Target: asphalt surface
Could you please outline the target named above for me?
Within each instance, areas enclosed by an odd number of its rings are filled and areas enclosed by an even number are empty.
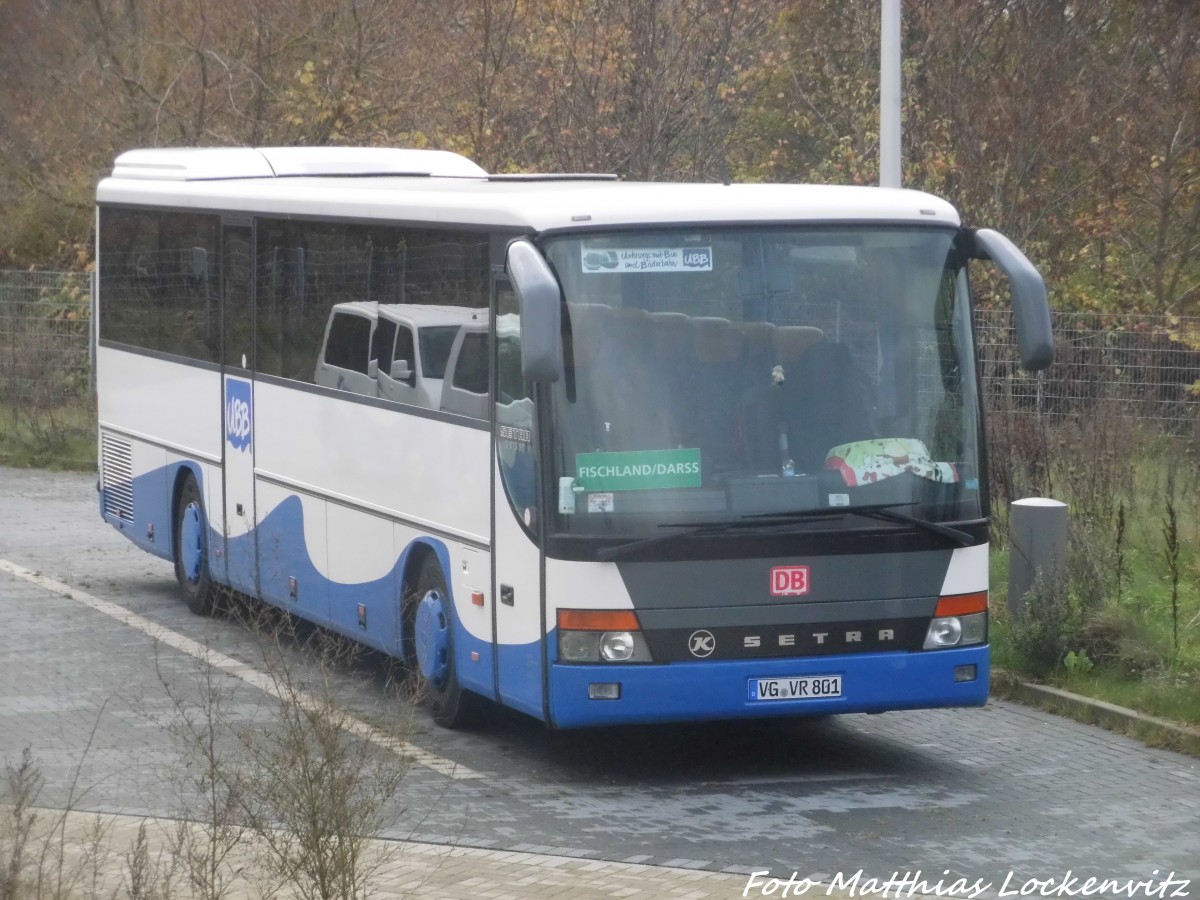
[[[480,847],[741,872],[757,870],[822,880],[859,871],[878,877],[919,871],[929,882],[960,877],[1016,892],[1030,879],[1099,878],[1200,878],[1200,767],[1195,760],[1019,705],[996,701],[979,710],[922,711],[804,721],[650,727],[552,733],[519,714],[498,711],[478,732],[448,733],[389,690],[387,662],[371,656],[335,665],[329,687],[363,725],[403,722],[423,757],[408,772],[379,834]],[[261,646],[241,621],[192,617],[178,598],[170,565],[136,549],[99,519],[93,476],[0,469],[0,648],[0,759],[14,765],[28,747],[45,781],[40,802],[102,812],[184,816],[193,802],[186,750],[177,738],[180,711],[215,688],[220,693],[223,728],[257,727],[274,716],[273,701],[247,673],[261,668]],[[207,679],[205,665],[182,650],[190,640],[247,665],[228,664]],[[137,613],[145,627],[123,620],[104,604]],[[297,653],[295,666],[316,682],[317,674]],[[38,572],[65,587],[39,582],[25,571]]]

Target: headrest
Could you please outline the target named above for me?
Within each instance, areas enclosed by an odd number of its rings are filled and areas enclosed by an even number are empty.
[[[684,355],[692,347],[692,333],[694,329],[691,317],[678,312],[651,313],[650,328],[650,336],[654,351],[659,356],[676,359]]]
[[[760,354],[769,355],[772,351],[772,335],[775,329],[774,325],[767,321],[736,322],[733,326],[743,334],[748,351],[756,356]]]
[[[794,362],[800,359],[809,347],[823,340],[823,332],[818,328],[811,326],[776,326],[773,335],[773,348],[777,362],[781,363]]]
[[[731,362],[739,358],[742,350],[743,336],[740,331],[736,330],[727,319],[711,317],[698,317],[693,320],[696,326],[693,344],[696,355],[701,362],[708,364],[717,364]]]

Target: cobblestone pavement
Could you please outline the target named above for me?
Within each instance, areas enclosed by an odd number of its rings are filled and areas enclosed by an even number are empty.
[[[430,900],[565,900],[722,900],[743,895],[748,877],[697,870],[406,841],[370,841],[362,851],[363,864],[372,897]],[[103,814],[68,813],[45,823],[37,838],[43,841],[49,828],[55,830],[51,845],[63,847],[65,865],[50,867],[52,879],[74,880],[77,873],[83,872],[88,890],[74,892],[99,897],[150,896],[152,888],[169,883],[171,897],[197,897],[188,881],[186,866],[170,866],[180,858],[169,851],[178,826],[171,820]],[[243,833],[225,860],[234,876],[224,896],[231,900],[247,900],[264,897],[293,898],[305,896],[290,884],[279,885],[256,860],[262,844],[252,834]],[[148,865],[132,864],[141,831]],[[811,889],[825,896],[846,897],[847,890],[825,886]],[[769,879],[760,875],[755,881],[769,884]]]
[[[550,733],[522,716],[498,711],[484,729],[471,733],[448,733],[384,690],[386,665],[372,657],[336,670],[333,688],[368,736],[372,723],[409,722],[411,743],[423,754],[409,771],[383,837],[522,854],[729,873],[763,870],[821,881],[860,870],[875,877],[920,871],[927,880],[959,875],[993,885],[1076,875],[1122,878],[1200,877],[1200,768],[1195,760],[1014,704],[995,702],[980,710],[925,711],[783,723],[723,724]],[[252,633],[235,621],[197,619],[178,600],[170,566],[134,548],[99,519],[92,476],[0,469],[0,597],[0,759],[15,760],[29,746],[46,780],[42,803],[113,813],[156,816],[186,814],[188,800],[181,751],[171,732],[178,697],[194,697],[206,668],[185,649],[204,646],[227,660],[213,678],[226,694],[229,723],[247,725],[273,713],[256,673],[261,654]],[[19,573],[30,570],[68,586],[61,589]]]

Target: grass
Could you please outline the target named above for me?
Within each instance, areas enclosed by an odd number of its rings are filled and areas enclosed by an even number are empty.
[[[56,470],[94,471],[97,465],[96,410],[91,398],[83,397],[75,400],[34,408],[0,403],[0,464],[20,468],[40,468]]]
[[[1200,678],[1194,673],[1164,671],[1151,676],[1137,679],[1102,670],[1094,670],[1087,674],[1068,675],[1062,687],[1067,690],[1167,719],[1192,725],[1200,725]]]
[[[992,658],[995,666],[1020,677],[1187,725],[1200,726],[1200,516],[1200,469],[1197,465],[1197,438],[1171,438],[1124,427],[1118,439],[1075,426],[1070,430],[1048,428],[1044,444],[1052,449],[1041,490],[1027,491],[1064,500],[1071,508],[1071,537],[1064,590],[1033,592],[1027,600],[1028,622],[1014,624],[1009,615],[1007,597],[1009,554],[1006,544],[1006,499],[997,499],[991,566]],[[1098,428],[1120,431],[1098,416]]]
[[[1150,715],[1189,725],[1200,726],[1200,672],[1182,667],[1165,668],[1146,675],[1131,675],[1109,669],[1094,667],[1086,672],[1068,670],[1065,665],[1050,673],[1034,672],[1014,645],[1010,622],[1004,616],[995,616],[990,634],[993,665],[1000,669],[1084,696],[1110,703]]]

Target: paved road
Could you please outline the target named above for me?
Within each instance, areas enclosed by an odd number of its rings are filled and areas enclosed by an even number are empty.
[[[932,882],[947,872],[1000,885],[1011,871],[1010,890],[1029,879],[1062,879],[1066,873],[1147,879],[1173,872],[1200,879],[1200,766],[1191,759],[1017,705],[995,701],[983,709],[851,716],[813,722],[657,727],[554,733],[519,715],[499,712],[482,732],[446,733],[385,691],[386,665],[370,658],[338,669],[334,686],[340,700],[365,723],[411,718],[414,744],[427,755],[408,774],[387,835],[500,848],[735,871],[761,869],[813,878],[857,871],[879,876],[919,871]],[[0,469],[0,580],[0,757],[13,761],[30,746],[47,780],[43,802],[63,802],[74,789],[74,806],[101,811],[162,815],[179,812],[182,758],[169,728],[176,715],[163,681],[179,696],[194,690],[202,667],[184,652],[189,638],[231,658],[216,680],[233,694],[226,713],[233,723],[252,723],[271,709],[258,687],[236,677],[258,658],[255,640],[242,624],[196,619],[177,600],[170,566],[134,548],[98,519],[93,477]],[[40,572],[75,591],[11,574],[17,567]],[[114,617],[113,608],[137,613],[142,626]],[[146,631],[166,627],[176,638],[154,640]],[[438,759],[457,764],[459,777],[447,777]]]

